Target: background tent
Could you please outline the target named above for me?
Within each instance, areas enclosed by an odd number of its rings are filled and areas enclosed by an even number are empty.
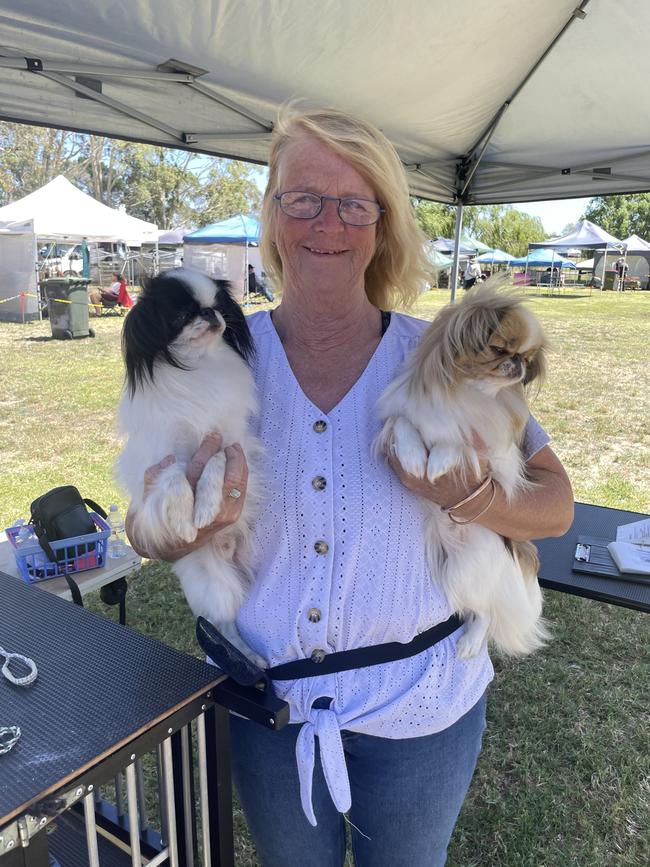
[[[493,249],[481,254],[477,257],[477,261],[481,263],[492,264],[511,264],[515,257],[514,257],[506,252],[498,249]]]
[[[158,234],[158,244],[168,246],[181,246],[185,236],[195,231],[194,227],[182,226],[166,230],[160,230]]]
[[[80,241],[84,238],[95,241],[121,241],[131,246],[138,246],[144,243],[156,244],[158,236],[157,225],[133,217],[103,204],[80,190],[64,177],[60,175],[39,189],[18,200],[0,208],[0,226],[32,222],[34,232],[38,238],[71,241]]]
[[[526,257],[512,258],[509,265],[516,266],[526,266],[529,268],[544,268],[548,267],[567,268],[576,269],[575,263],[563,257],[552,249],[534,249]]]
[[[616,238],[595,224],[585,219],[578,222],[571,232],[563,236],[540,242],[529,243],[529,248],[553,248],[567,251],[572,248],[583,249],[595,249],[607,246],[613,247],[620,251],[624,249],[625,243]]]
[[[232,283],[235,296],[240,300],[246,298],[248,265],[252,264],[259,279],[261,272],[261,259],[258,247],[260,231],[260,224],[256,218],[240,214],[222,221],[200,228],[184,237],[184,247],[183,264],[201,271],[217,279],[227,279]]]
[[[429,246],[427,250],[427,256],[431,264],[438,270],[445,270],[451,268],[453,260],[442,253]]]
[[[470,236],[465,233],[463,233],[461,237],[461,243],[468,247],[472,247],[479,253],[485,253],[489,252],[491,248],[487,245],[477,239]]]
[[[608,253],[614,253],[617,258],[625,251],[625,243],[616,238],[597,225],[587,220],[580,220],[569,234],[553,239],[529,244],[530,249],[543,247],[557,249],[566,252],[572,248],[596,250],[603,247],[603,253],[597,263],[600,275],[601,286],[605,286],[605,272],[607,268],[607,261]]]
[[[633,234],[621,242],[625,245],[625,259],[628,267],[627,278],[635,278],[642,289],[650,289],[650,243],[641,238],[637,235]],[[609,260],[609,269],[607,266],[605,250],[596,250],[594,254],[594,269],[596,274],[603,275],[603,286],[605,286],[605,277],[609,276],[613,285],[614,281],[612,255]],[[620,256],[619,250],[615,252],[616,258]],[[610,280],[608,279],[606,284],[609,289]],[[607,271],[611,272],[608,276]]]
[[[26,321],[35,319],[39,317],[37,271],[35,265],[37,258],[37,241],[31,222],[18,227],[0,228],[0,321]]]
[[[454,239],[448,239],[441,237],[437,237],[432,243],[433,248],[438,251],[447,254],[452,254],[456,248],[456,244]],[[458,246],[459,253],[461,257],[465,258],[477,254],[477,249],[473,244],[469,244],[461,241],[461,242]]]
[[[260,223],[256,218],[240,214],[219,222],[208,225],[184,236],[184,244],[218,243],[227,244],[242,244],[251,243],[258,244],[260,235]]]

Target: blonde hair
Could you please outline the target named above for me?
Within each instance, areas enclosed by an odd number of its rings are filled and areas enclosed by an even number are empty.
[[[391,309],[397,306],[411,306],[432,272],[424,251],[425,237],[416,222],[410,199],[406,174],[394,147],[376,127],[356,117],[334,109],[320,109],[300,111],[292,104],[281,108],[273,133],[269,161],[269,177],[262,208],[261,253],[265,271],[276,284],[281,287],[283,271],[282,263],[273,240],[276,228],[277,206],[274,195],[281,192],[278,187],[281,157],[289,142],[302,135],[309,135],[325,145],[351,165],[372,187],[378,200],[385,211],[378,221],[376,251],[365,273],[366,294],[369,300],[380,309]]]

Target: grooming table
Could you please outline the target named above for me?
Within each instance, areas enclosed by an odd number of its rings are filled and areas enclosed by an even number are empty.
[[[650,613],[650,584],[636,582],[622,578],[612,578],[572,571],[576,544],[579,536],[590,536],[611,540],[615,539],[617,526],[646,519],[649,515],[576,502],[574,524],[564,536],[536,541],[541,563],[539,580],[542,587],[624,607]]]
[[[0,725],[19,725],[23,735],[10,752],[0,756],[0,866],[48,865],[48,851],[62,867],[95,866],[94,847],[103,865],[132,864],[130,852],[134,847],[153,864],[192,865],[196,848],[196,827],[192,781],[190,723],[195,720],[199,750],[203,848],[211,852],[211,865],[233,864],[230,773],[227,742],[228,710],[213,704],[214,690],[225,678],[212,666],[0,572],[0,646],[34,659],[39,671],[36,681],[28,687],[15,686],[0,675]],[[162,761],[166,820],[164,844],[155,834],[139,833],[139,821],[129,828],[133,800],[129,797],[129,814],[113,823],[108,840],[105,834],[95,835],[95,824],[102,830],[111,824],[95,799],[99,787],[124,772],[129,796],[137,791],[136,759],[157,748]],[[15,675],[26,674],[16,666]]]

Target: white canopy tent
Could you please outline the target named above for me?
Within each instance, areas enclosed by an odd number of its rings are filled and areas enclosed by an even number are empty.
[[[0,116],[9,120],[57,126],[261,162],[266,161],[272,125],[278,105],[292,97],[305,97],[311,104],[333,104],[360,114],[379,125],[395,145],[408,170],[413,194],[458,205],[458,237],[465,203],[499,203],[650,190],[650,146],[642,90],[650,72],[650,54],[647,50],[650,5],[630,0],[550,0],[542,5],[535,0],[462,0],[457,5],[440,0],[414,0],[405,7],[390,0],[268,0],[199,0],[183,6],[169,0],[116,0],[108,6],[64,0],[5,0],[0,18]]]
[[[64,177],[60,175],[39,189],[18,200],[0,208],[0,227],[18,227],[22,224],[32,223],[34,234],[40,238],[78,242],[84,238],[95,241],[121,241],[131,246],[139,246],[144,243],[157,244],[158,232],[156,225],[133,217],[103,204],[80,190]]]

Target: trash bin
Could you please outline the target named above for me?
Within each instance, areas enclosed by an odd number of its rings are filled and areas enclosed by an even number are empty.
[[[89,326],[89,307],[87,286],[90,281],[86,278],[68,277],[58,277],[44,280],[40,284],[44,291],[48,306],[50,324],[53,338],[62,339],[69,339],[89,336],[94,337],[94,332]]]

